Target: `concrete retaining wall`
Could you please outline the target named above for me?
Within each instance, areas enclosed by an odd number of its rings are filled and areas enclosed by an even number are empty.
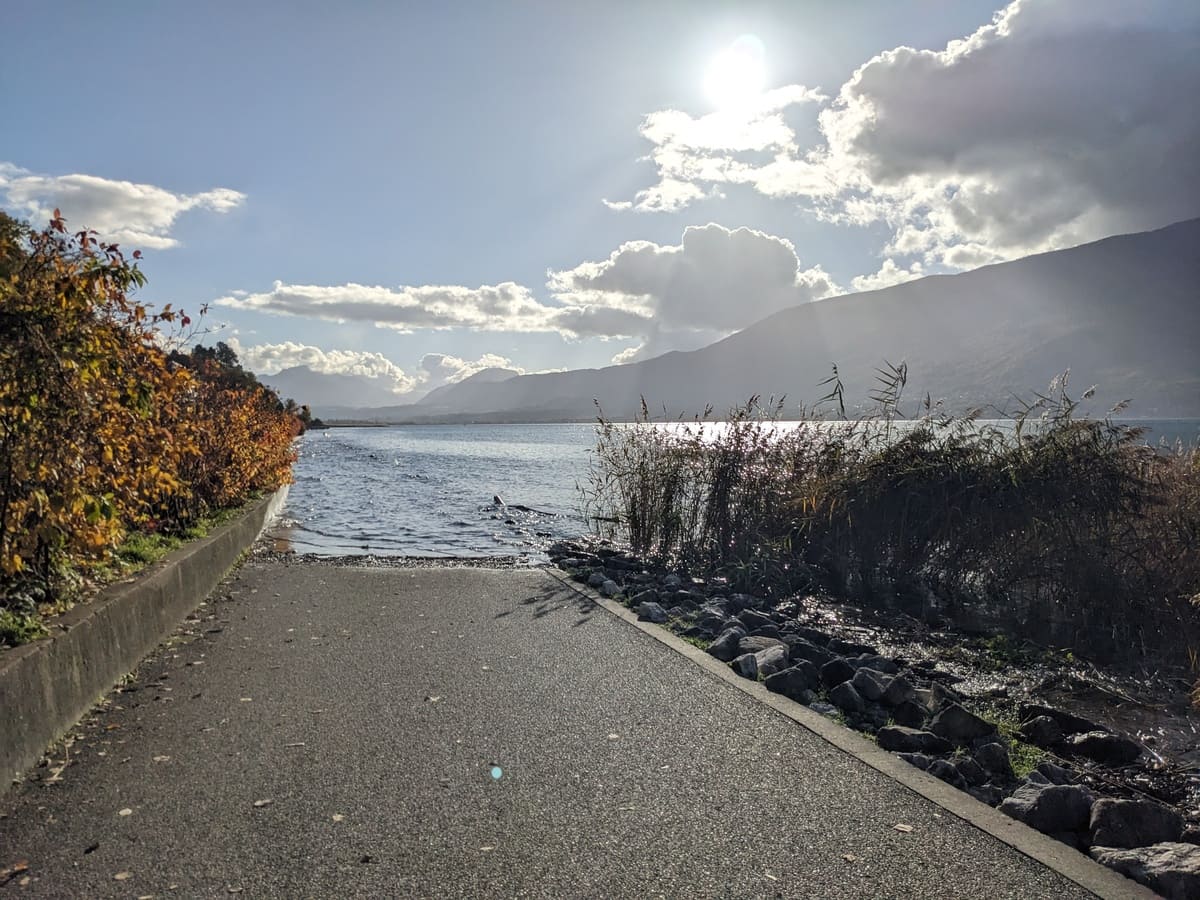
[[[0,653],[0,795],[39,759],[49,745],[75,724],[107,690],[166,638],[215,587],[283,505],[287,486],[256,503],[237,519],[218,528],[207,537],[184,546],[143,572],[133,583],[110,586],[90,603],[79,606],[54,620],[50,637]]]

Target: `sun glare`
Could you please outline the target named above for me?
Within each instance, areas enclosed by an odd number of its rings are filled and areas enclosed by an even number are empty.
[[[745,105],[761,94],[766,84],[765,52],[762,42],[752,35],[743,35],[714,57],[707,68],[704,81],[704,90],[709,99],[719,108],[725,109]]]

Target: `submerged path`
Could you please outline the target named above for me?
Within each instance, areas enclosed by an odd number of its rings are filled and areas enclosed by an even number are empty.
[[[252,560],[231,577],[171,644],[157,652],[101,711],[80,726],[57,784],[29,782],[0,799],[0,869],[26,859],[28,883],[0,886],[0,896],[77,897],[485,897],[1057,897],[1090,896],[1082,889],[849,756],[566,587],[545,571],[466,568],[344,568],[318,564]]]

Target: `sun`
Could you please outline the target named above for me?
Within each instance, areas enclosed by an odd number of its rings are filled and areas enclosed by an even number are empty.
[[[761,94],[766,84],[765,52],[762,42],[754,35],[742,35],[727,48],[718,53],[709,64],[704,77],[704,90],[710,101],[720,109],[729,109],[747,105]]]

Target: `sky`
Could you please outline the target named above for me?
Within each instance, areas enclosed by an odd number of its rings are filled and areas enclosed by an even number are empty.
[[[18,2],[7,5],[0,35],[0,209],[40,226],[58,206],[72,228],[91,227],[126,250],[143,250],[144,301],[206,312],[199,341],[230,343],[248,367],[266,376],[300,363],[321,372],[366,375],[399,403],[495,364],[526,372],[623,364],[673,350],[698,348],[788,306],[1165,225],[1200,215],[1200,7],[1191,0],[868,0],[860,2],[344,2]]]

